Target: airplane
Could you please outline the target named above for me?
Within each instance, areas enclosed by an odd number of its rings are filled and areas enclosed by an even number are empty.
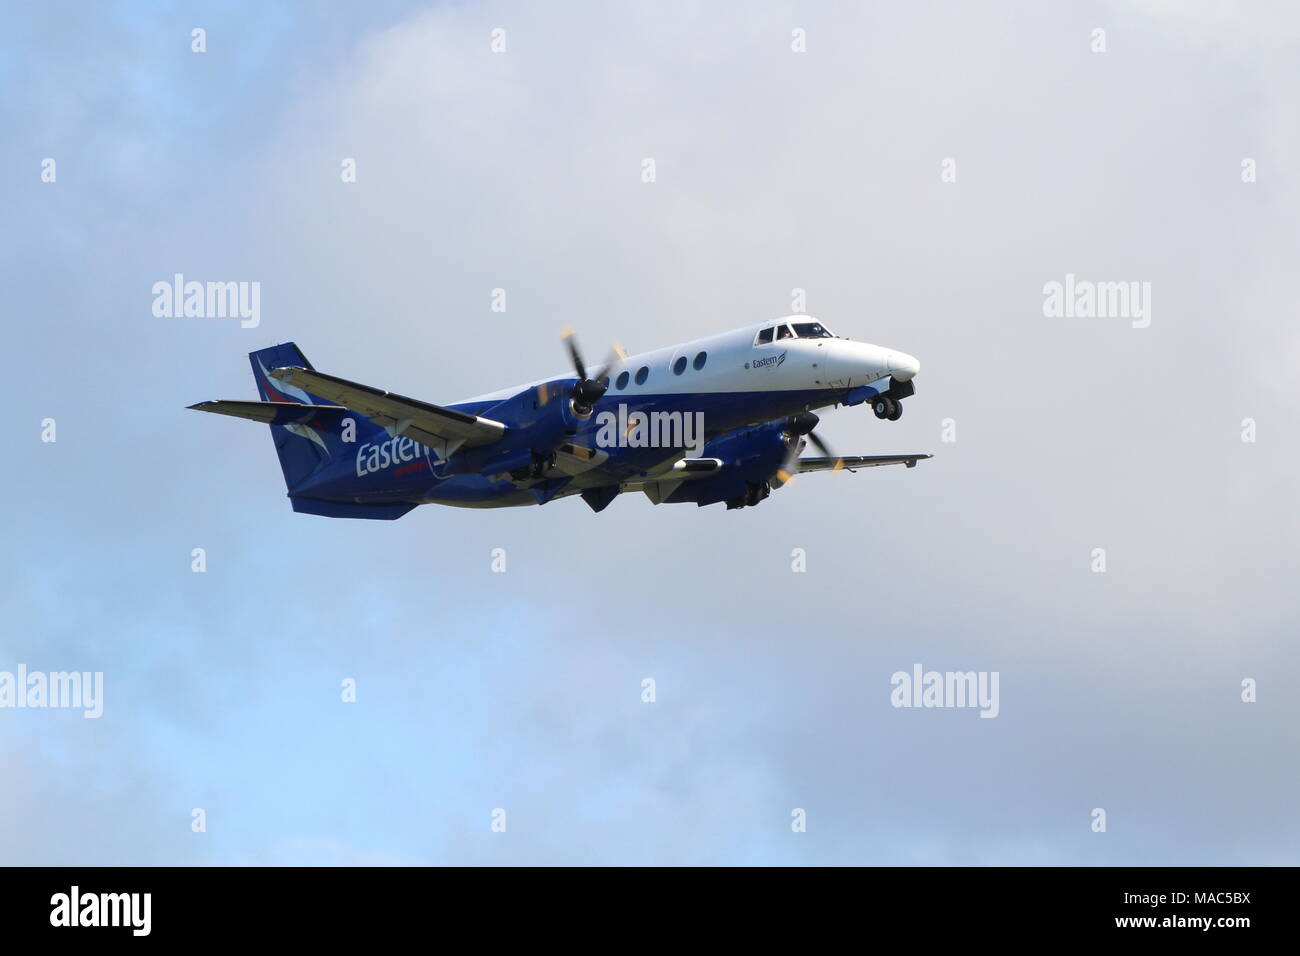
[[[907,353],[835,336],[815,317],[794,315],[632,356],[617,346],[605,362],[588,370],[571,331],[563,333],[574,372],[441,406],[316,371],[294,342],[263,349],[248,355],[262,401],[220,400],[201,402],[188,408],[269,424],[293,510],[319,516],[393,520],[426,503],[476,508],[539,505],[577,494],[597,513],[622,493],[641,491],[654,503],[725,504],[728,510],[754,506],[802,473],[901,464],[911,468],[931,454],[836,457],[814,432],[820,420],[813,409],[869,403],[877,419],[898,421],[904,399],[914,394],[919,361]],[[810,441],[822,455],[800,457]]]

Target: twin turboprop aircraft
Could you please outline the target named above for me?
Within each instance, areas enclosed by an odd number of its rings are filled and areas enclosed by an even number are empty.
[[[728,509],[753,506],[800,473],[899,464],[910,468],[929,454],[835,457],[813,432],[820,420],[812,409],[870,403],[877,419],[898,420],[904,399],[913,394],[919,361],[902,352],[836,337],[811,316],[791,316],[631,357],[619,349],[589,372],[570,333],[565,335],[575,372],[440,407],[316,371],[293,342],[249,354],[262,401],[209,400],[189,407],[269,424],[294,511],[333,517],[395,520],[422,503],[489,508],[539,504],[576,494],[598,513],[623,491],[642,491],[654,503],[724,503]],[[822,456],[800,457],[809,440]]]

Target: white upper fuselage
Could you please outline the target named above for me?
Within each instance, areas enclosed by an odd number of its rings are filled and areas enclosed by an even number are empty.
[[[806,337],[797,333],[821,326],[814,317],[794,315],[656,350],[634,354],[613,363],[608,369],[596,368],[588,374],[611,377],[605,399],[636,401],[640,397],[652,395],[707,395],[764,392],[827,392],[826,405],[834,401],[833,395],[891,377],[906,382],[919,371],[919,362],[908,353],[838,337]],[[572,377],[559,375],[463,400],[455,405],[482,405],[497,402],[542,383]]]

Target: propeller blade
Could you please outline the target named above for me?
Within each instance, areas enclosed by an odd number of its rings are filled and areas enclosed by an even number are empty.
[[[838,456],[830,449],[829,445],[818,436],[815,431],[820,422],[819,416],[811,412],[802,412],[789,417],[786,422],[784,435],[789,448],[789,452],[783,464],[777,471],[774,477],[777,482],[777,487],[791,482],[798,473],[798,457],[804,446],[800,438],[805,438],[815,446],[822,456],[835,459],[831,471],[839,471],[845,467],[844,460]]]
[[[775,487],[781,487],[792,483],[798,472],[797,463],[801,444],[797,437],[790,443],[787,455],[782,465],[773,476],[776,480]]]
[[[590,414],[594,404],[602,398],[607,390],[609,382],[605,373],[614,361],[613,357],[606,361],[605,371],[600,371],[595,377],[591,377],[581,356],[573,329],[568,326],[560,333],[568,348],[569,354],[578,379],[572,390],[572,400],[576,411],[583,415]],[[614,355],[625,356],[620,346],[616,345]]]
[[[612,379],[615,371],[627,358],[628,354],[619,343],[615,342],[609,355],[598,369],[596,379]]]
[[[571,359],[579,380],[586,380],[588,376],[577,345],[574,330],[566,326],[561,333],[561,337],[566,343]]]
[[[844,460],[833,453],[828,445],[814,432],[810,431],[806,436],[825,457],[836,459],[831,471],[840,471],[844,466]]]

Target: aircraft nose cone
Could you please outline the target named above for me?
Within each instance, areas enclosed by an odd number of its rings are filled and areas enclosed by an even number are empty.
[[[919,360],[912,356],[905,353],[891,352],[887,359],[887,364],[891,377],[899,381],[908,381],[919,372],[920,366]]]

